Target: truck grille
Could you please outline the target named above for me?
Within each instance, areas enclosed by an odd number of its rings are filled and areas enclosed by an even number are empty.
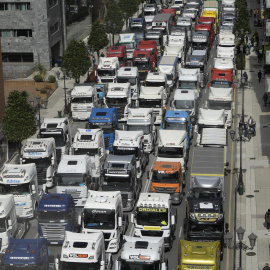
[[[109,82],[113,82],[113,78],[109,78],[111,79],[101,79],[101,82],[104,83]]]
[[[23,214],[23,206],[21,205],[16,205],[16,209],[15,207],[16,211],[16,215],[18,216],[22,216]]]
[[[142,236],[157,237],[162,237],[163,235],[163,231],[150,231],[152,230],[148,231],[142,230],[141,232]]]
[[[73,198],[75,205],[77,202],[81,197],[81,192],[79,191],[62,191],[62,193],[66,194],[70,194]]]
[[[57,164],[59,164],[61,159],[62,154],[62,150],[60,149],[56,149],[56,152]]]
[[[174,194],[176,190],[176,188],[170,188],[166,187],[168,188],[159,187],[155,187],[155,191],[159,193],[163,193]]]
[[[63,240],[65,235],[65,225],[67,224],[62,225],[62,224],[58,226],[59,225],[45,225],[41,224],[41,228],[44,238],[52,242],[55,241]]]
[[[39,185],[46,184],[46,174],[47,168],[45,169],[41,169],[37,168],[37,175],[38,183]]]
[[[110,137],[106,137],[105,139],[104,137],[105,148],[107,149],[109,147],[109,143]]]

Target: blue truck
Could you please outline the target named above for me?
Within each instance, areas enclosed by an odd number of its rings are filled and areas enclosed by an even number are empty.
[[[112,151],[113,149],[113,144],[115,137],[115,132],[118,128],[118,118],[117,109],[115,108],[92,108],[92,111],[90,116],[89,121],[86,125],[86,129],[91,129],[100,128],[103,130],[105,146],[106,150]]]
[[[99,104],[103,104],[104,103],[103,101],[105,97],[107,89],[106,84],[96,84],[95,87],[96,85],[97,92],[98,102]]]
[[[8,247],[2,259],[1,266],[1,270],[23,270],[21,269],[30,270],[49,270],[49,258],[48,245],[47,240],[43,238],[31,239],[20,239],[10,238]]]
[[[188,113],[184,111],[166,111],[165,117],[164,118],[164,122],[160,124],[162,125],[159,127],[162,129],[175,130],[186,130],[187,134],[186,138],[187,142],[187,150],[189,149],[191,138],[192,140],[193,134],[193,127],[190,121],[190,118]]]
[[[131,33],[135,33],[137,41],[138,43],[140,40],[144,40],[145,36],[144,32],[145,26],[145,22],[144,18],[131,18],[129,24],[129,32]]]
[[[50,194],[44,194],[41,199],[39,204],[38,211],[38,232],[40,237],[46,238],[49,244],[62,244],[64,240],[65,231],[77,232],[79,230],[78,219],[78,215],[75,210],[75,204],[73,198],[70,194],[64,194],[52,193]]]

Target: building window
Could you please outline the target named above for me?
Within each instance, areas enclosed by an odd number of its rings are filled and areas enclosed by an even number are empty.
[[[8,10],[8,3],[0,3],[0,11],[7,10]]]
[[[0,11],[9,10],[30,10],[30,2],[14,3],[10,3],[6,2],[4,3],[0,3]]]
[[[32,29],[18,29],[14,30],[0,30],[0,36],[3,37],[32,37]]]
[[[50,8],[58,4],[58,0],[49,0],[49,8]]]
[[[59,22],[57,22],[57,23],[50,27],[50,31],[51,35],[58,31],[59,29]]]
[[[7,63],[8,62],[17,63],[30,62],[34,62],[34,60],[33,53],[2,53],[2,61]]]

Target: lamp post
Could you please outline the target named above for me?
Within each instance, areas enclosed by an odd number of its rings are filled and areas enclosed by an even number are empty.
[[[127,29],[127,13],[125,12],[123,12],[123,16],[125,21],[126,27],[126,31]]]
[[[254,246],[255,248],[257,236],[253,233],[252,233],[248,236],[250,244],[250,247],[242,242],[244,237],[245,230],[241,227],[240,227],[236,230],[239,242],[233,246],[231,246],[233,236],[232,235],[229,231],[224,237],[225,246],[230,249],[234,249],[235,250],[239,249],[240,250],[239,259],[239,266],[238,270],[242,270],[242,250],[246,251],[247,250],[253,250]]]
[[[66,95],[66,69],[64,68],[60,69],[62,70],[64,82],[64,86],[65,100],[65,106],[64,113],[67,114],[68,114],[67,102]]]
[[[113,28],[112,27],[113,33],[113,46],[114,44],[114,39],[116,27],[116,24],[114,22],[112,26]]]
[[[41,110],[41,105],[40,100],[41,102],[41,98],[38,94],[38,96],[36,96],[37,105],[38,113],[38,125],[40,130],[41,122],[41,115],[40,108]],[[48,99],[44,99],[43,101],[43,105],[45,109],[47,109],[48,103]],[[32,107],[34,107],[34,100],[32,99],[30,99],[29,102]]]

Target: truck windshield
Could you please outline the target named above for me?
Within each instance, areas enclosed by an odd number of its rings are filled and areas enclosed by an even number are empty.
[[[133,49],[134,49],[134,44],[132,43],[120,43],[121,45],[125,45],[128,52],[129,51]]]
[[[62,262],[62,269],[69,270],[99,270],[100,268],[100,262],[90,263],[71,262]]]
[[[175,100],[174,105],[176,109],[193,109],[194,107],[194,100]]]
[[[38,170],[39,169],[44,169],[48,168],[51,164],[51,157],[47,157],[45,158],[38,158],[36,159],[32,158],[34,159],[28,158],[23,158],[23,164],[35,163]]]
[[[236,46],[233,44],[219,44],[218,47],[227,48],[233,48]]]
[[[58,173],[57,175],[58,181],[58,185],[61,186],[83,186],[85,184],[85,180],[82,174],[74,173]]]
[[[113,175],[115,176],[105,176],[103,184],[105,186],[116,186],[120,184],[121,185],[127,187],[129,187],[131,183],[131,179],[128,175],[128,177],[118,177],[118,175]],[[126,174],[126,172],[123,172],[123,174]]]
[[[167,226],[168,224],[168,209],[164,208],[159,208],[141,207],[137,207],[137,223],[138,225],[142,225],[158,226]]]
[[[211,82],[210,86],[216,88],[232,88],[232,82],[226,81],[211,81]]]
[[[150,67],[149,60],[145,60],[147,61],[133,61],[133,65],[139,69],[137,70],[141,70],[150,69]]]
[[[146,81],[145,83],[145,87],[146,86],[156,87],[161,86],[165,87],[165,81],[153,82],[155,81]]]
[[[183,1],[181,0],[175,0],[174,3],[176,5],[182,5],[183,3]]]
[[[115,70],[111,70],[107,69],[109,70],[103,70],[99,69],[97,70],[98,76],[115,76]]]
[[[92,97],[73,97],[71,100],[72,103],[79,103],[81,104],[92,103],[93,101]]]
[[[208,47],[208,43],[206,42],[192,42],[192,48],[195,50],[203,50],[207,48]]]
[[[46,212],[42,211],[38,211],[38,222],[41,223],[66,223],[68,222],[70,217],[67,211],[52,211]]]
[[[218,234],[223,233],[222,224],[221,226],[219,225],[201,224],[195,224],[190,226],[190,232],[203,235],[212,234]]]
[[[149,263],[143,262],[133,262],[122,260],[121,261],[121,270],[159,270],[160,262],[158,261],[153,262]]]
[[[84,228],[89,229],[114,229],[115,227],[115,210],[105,209],[89,209],[85,208],[84,211]]]
[[[99,148],[77,148],[79,149],[74,149],[74,155],[83,155],[94,156],[99,154],[98,149]]]
[[[30,194],[30,183],[25,183],[23,184],[18,184],[20,185],[14,184],[0,184],[0,194],[5,194],[22,195],[26,195]]]
[[[167,122],[166,120],[166,129],[171,130],[186,130],[186,124],[185,122],[181,123],[177,122]]]
[[[2,269],[5,270],[20,270],[24,269],[31,270],[35,270],[39,269],[37,265],[33,264],[29,265],[29,263],[27,260],[27,266],[22,265],[24,266],[20,265],[22,264],[14,265],[2,265]]]
[[[147,22],[145,23],[146,28],[149,28],[149,27],[152,28],[152,21],[151,22]],[[148,15],[151,15],[152,13],[151,12],[145,12],[145,17],[147,14],[146,13],[148,13]],[[154,13],[154,12],[153,12]]]
[[[213,191],[206,189],[207,190],[195,189],[191,191],[191,197],[208,199],[209,198],[221,198],[222,196],[222,192],[219,190]]]
[[[90,124],[90,128],[89,126],[90,129],[97,128],[101,128],[103,132],[103,134],[109,134],[114,132],[112,125],[112,123],[96,122],[93,123],[93,122],[88,123]]]
[[[209,109],[216,110],[220,110],[222,109],[227,110],[231,110],[231,104],[233,104],[229,101],[209,101]]]
[[[0,218],[0,233],[3,232],[7,231],[6,230],[6,219],[4,218]]]
[[[143,134],[146,135],[150,134],[150,125],[127,125],[127,130],[130,131],[143,131]]]
[[[195,82],[189,81],[179,81],[179,88],[182,89],[197,89],[197,82],[193,81]]]
[[[128,105],[127,104],[127,99],[126,97],[120,98],[112,98],[106,97],[106,103],[109,108],[121,105],[124,106]]]
[[[40,137],[43,138],[49,138],[53,137],[55,140],[56,147],[61,147],[65,146],[66,142],[66,140],[61,132],[59,135],[59,133],[57,134],[52,132],[49,134],[44,134],[40,133]]]
[[[137,147],[115,146],[113,148],[114,151],[114,155],[135,155],[137,158],[138,156],[139,149]]]
[[[133,77],[117,77],[117,82],[120,83],[128,83],[128,82],[133,86],[137,84],[136,80],[136,76],[135,78]]]
[[[179,175],[177,171],[170,171],[167,173],[164,171],[153,171],[153,173],[152,182],[161,183],[179,183]]]
[[[162,100],[160,99],[153,100],[145,99],[139,99],[139,107],[144,108],[161,108],[161,106]]]
[[[159,147],[158,150],[158,155],[159,157],[170,158],[183,158],[183,148],[181,147]]]

